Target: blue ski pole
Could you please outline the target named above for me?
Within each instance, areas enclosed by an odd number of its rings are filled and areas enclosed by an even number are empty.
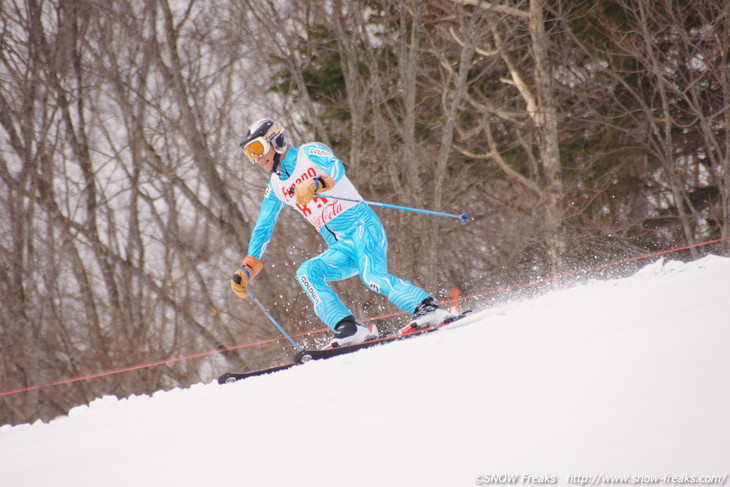
[[[467,223],[470,219],[467,211],[459,215],[414,208],[389,204],[369,201],[352,199],[322,194],[317,194],[316,196],[358,203],[364,203],[372,206],[396,209],[427,214],[447,217],[458,218],[462,224]]]
[[[298,345],[287,333],[283,328],[276,320],[268,311],[249,290],[248,293],[251,298],[266,315],[269,319],[278,329],[282,333],[285,338],[287,338],[298,352],[301,352],[302,350]]]

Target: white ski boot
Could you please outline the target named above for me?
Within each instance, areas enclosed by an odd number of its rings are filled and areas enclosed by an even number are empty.
[[[413,317],[407,328],[411,328],[420,329],[439,325],[449,320],[456,318],[458,315],[450,311],[439,306],[433,298],[429,297],[419,304],[414,312]]]
[[[334,330],[335,335],[331,340],[326,348],[332,348],[356,344],[377,338],[379,334],[377,327],[373,324],[369,328],[357,322],[355,317],[351,315],[339,321]]]

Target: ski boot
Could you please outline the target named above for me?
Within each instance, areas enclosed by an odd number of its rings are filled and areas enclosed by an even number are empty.
[[[351,315],[344,318],[335,325],[334,331],[335,335],[331,340],[326,348],[334,348],[348,345],[352,345],[377,338],[379,334],[377,327],[374,325],[367,327],[359,323],[354,316]]]
[[[413,314],[413,317],[407,328],[420,329],[439,325],[456,317],[457,315],[439,306],[436,302],[433,297],[429,297],[420,303],[416,308]]]

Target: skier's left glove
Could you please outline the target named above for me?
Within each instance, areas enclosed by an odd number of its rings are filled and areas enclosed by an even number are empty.
[[[297,184],[294,189],[294,194],[297,204],[302,205],[307,205],[313,198],[316,193],[321,193],[329,190],[333,188],[335,184],[334,179],[328,175],[323,175],[313,178],[307,179]]]
[[[246,256],[241,267],[234,273],[231,279],[231,287],[235,294],[242,298],[247,298],[249,294],[246,288],[248,283],[262,270],[263,264],[257,259],[251,256]]]

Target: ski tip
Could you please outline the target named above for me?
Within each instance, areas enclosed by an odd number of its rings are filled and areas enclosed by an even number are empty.
[[[217,378],[218,385],[219,384],[223,384],[227,383],[229,378],[231,375],[230,373],[226,373]]]

